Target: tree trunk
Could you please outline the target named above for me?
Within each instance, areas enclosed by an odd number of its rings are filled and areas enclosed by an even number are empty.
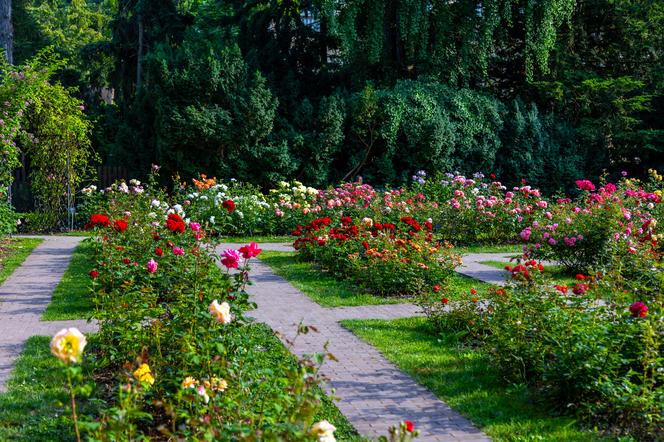
[[[12,4],[11,0],[0,0],[0,49],[4,50],[7,60],[11,64],[13,64],[13,29],[11,19],[11,12]]]
[[[141,14],[138,14],[137,18],[138,22],[138,49],[137,58],[136,81],[136,93],[140,90],[141,86],[142,68],[143,44],[143,38],[144,32],[142,18]],[[5,0],[0,0],[1,1]]]

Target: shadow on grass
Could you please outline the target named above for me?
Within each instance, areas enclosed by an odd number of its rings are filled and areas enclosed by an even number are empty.
[[[480,350],[460,347],[447,341],[444,336],[436,336],[425,318],[409,318],[389,321],[377,320],[361,320],[343,321],[342,325],[376,347],[389,359],[457,411],[467,417],[496,441],[586,441],[603,440],[593,433],[581,431],[573,418],[550,415],[523,386],[508,385],[498,374],[487,355]]]
[[[94,264],[94,249],[91,241],[82,241],[75,250],[70,263],[62,279],[54,291],[50,302],[42,317],[42,321],[86,319],[91,315],[94,306],[90,298],[90,280],[89,273]]]
[[[278,275],[285,279],[294,286],[322,306],[327,307],[355,306],[366,305],[395,304],[408,302],[410,298],[390,297],[381,297],[370,294],[360,288],[317,267],[312,263],[300,260],[295,252],[285,252],[263,251],[259,257],[266,264]]]

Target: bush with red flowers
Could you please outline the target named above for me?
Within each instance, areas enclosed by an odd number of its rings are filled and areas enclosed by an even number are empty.
[[[642,440],[651,440],[661,434],[664,391],[664,366],[661,351],[664,345],[662,294],[654,292],[648,294],[649,301],[642,299],[631,302],[625,291],[630,287],[617,285],[618,279],[602,274],[577,275],[577,283],[572,287],[554,285],[547,278],[540,263],[533,260],[526,261],[509,267],[510,279],[506,288],[491,289],[483,302],[474,305],[470,296],[450,307],[441,302],[425,310],[429,315],[433,325],[443,333],[461,337],[467,342],[481,347],[490,354],[496,366],[509,382],[528,385],[554,409],[576,414],[580,418],[612,432],[628,433]],[[642,296],[649,291],[642,287],[634,296]]]
[[[422,224],[411,217],[405,217],[397,224],[373,222],[371,218],[364,218],[358,224],[353,218],[346,216],[336,220],[326,217],[316,219],[304,226],[299,226],[292,234],[297,237],[294,244],[300,255],[307,259],[315,261],[327,270],[351,280],[372,292],[384,296],[408,296],[421,295],[432,291],[431,287],[445,285],[460,260],[450,249],[434,242],[430,226],[426,223]]]

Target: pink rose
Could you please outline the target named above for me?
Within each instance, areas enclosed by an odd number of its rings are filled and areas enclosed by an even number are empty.
[[[148,272],[150,273],[154,273],[156,272],[158,268],[158,264],[154,259],[150,259],[147,264],[146,267]]]
[[[195,232],[199,232],[201,228],[201,225],[198,223],[194,222],[190,222],[189,225],[190,229]]]
[[[174,255],[179,256],[181,256],[185,254],[185,252],[183,248],[179,247],[173,247],[172,251]]]
[[[240,258],[240,252],[236,250],[232,249],[226,249],[221,255],[221,262],[225,267],[229,269],[233,268],[237,269]]]

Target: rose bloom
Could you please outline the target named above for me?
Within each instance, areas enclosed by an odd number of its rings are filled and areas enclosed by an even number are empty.
[[[233,200],[227,200],[222,203],[222,207],[228,211],[230,213],[232,213],[235,209],[235,204]]]
[[[223,324],[228,324],[232,321],[232,316],[230,312],[230,305],[226,302],[219,304],[215,298],[209,307],[209,311],[216,321]]]
[[[255,257],[256,257],[263,251],[258,247],[258,243],[252,242],[251,243],[240,248],[239,251],[245,259],[249,259]]]
[[[148,272],[150,273],[154,273],[156,272],[158,267],[158,263],[152,259],[150,259],[147,264],[146,267]]]
[[[404,423],[406,430],[407,431],[411,433],[414,431],[414,424],[413,422],[409,420],[405,420]]]
[[[629,308],[630,313],[634,317],[640,317],[642,318],[647,316],[648,311],[648,307],[641,301],[637,301],[632,304]]]
[[[198,223],[194,222],[190,222],[189,225],[190,229],[195,232],[199,232],[201,228],[201,225]]]
[[[151,372],[150,368],[148,364],[142,363],[138,368],[133,374],[134,378],[141,382],[145,382],[153,386],[155,379]]]
[[[128,224],[126,221],[119,219],[114,221],[113,225],[113,229],[116,231],[121,233],[126,231]]]
[[[368,217],[366,217],[362,219],[362,223],[366,228],[370,228],[372,227],[374,223],[372,219]]]
[[[85,336],[84,336],[76,327],[61,329],[51,340],[50,347],[52,354],[65,363],[75,363],[79,362],[83,351],[87,343]]]
[[[310,432],[318,438],[318,442],[337,442],[334,436],[334,432],[337,428],[326,420],[322,421],[318,422],[312,426]]]
[[[185,252],[183,248],[179,247],[173,247],[172,252],[173,250],[173,254],[177,256],[181,256],[185,254]]]
[[[227,249],[222,253],[221,258],[221,262],[225,267],[229,269],[233,268],[237,269],[240,257],[240,253],[236,250],[232,249]]]
[[[92,279],[97,279],[99,276],[99,272],[96,270],[91,270],[89,274]]]
[[[157,256],[162,256],[163,254],[163,249],[159,247],[156,247],[154,251]]]

